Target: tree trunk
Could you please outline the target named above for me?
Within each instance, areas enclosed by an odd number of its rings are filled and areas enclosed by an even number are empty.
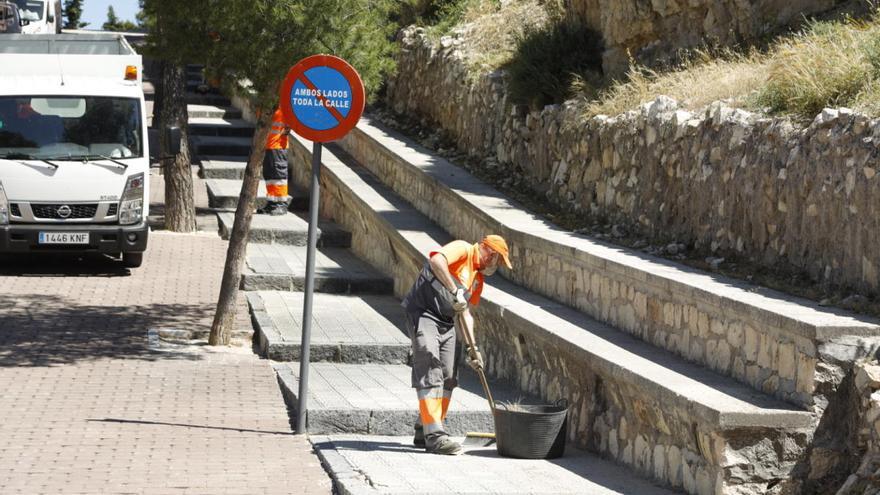
[[[163,72],[162,87],[162,95],[160,136],[164,135],[164,129],[169,126],[175,126],[181,129],[181,151],[172,159],[162,160],[165,172],[165,226],[167,230],[178,232],[192,232],[197,229],[195,211],[191,165],[188,137],[188,114],[185,96],[186,80],[185,66],[166,62]],[[166,143],[164,137],[160,137],[160,156],[168,156],[170,143]]]
[[[273,113],[257,110],[259,115],[252,143],[252,148],[245,172],[244,179],[235,216],[233,228],[230,236],[220,294],[209,340],[209,345],[228,345],[233,327],[235,323],[236,303],[251,221],[255,209],[262,164],[265,152],[265,144],[268,134]]]

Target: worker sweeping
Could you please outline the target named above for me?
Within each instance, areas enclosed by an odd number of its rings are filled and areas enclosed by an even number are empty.
[[[452,392],[457,385],[458,365],[462,349],[457,343],[454,318],[458,313],[464,321],[459,332],[473,332],[473,319],[468,306],[478,304],[483,287],[484,277],[494,274],[502,261],[508,269],[512,269],[507,242],[499,235],[488,235],[475,245],[461,240],[456,240],[431,253],[427,262],[403,302],[408,330],[412,341],[412,386],[416,389],[419,403],[419,418],[415,425],[414,445],[425,447],[427,452],[450,455],[462,453],[462,445],[452,440],[444,428],[444,421],[448,411]],[[483,360],[478,348],[474,345],[466,349],[469,366],[482,370]],[[476,342],[469,333],[464,342]]]
[[[288,212],[288,203],[290,199],[288,192],[288,162],[287,158],[288,138],[291,129],[284,123],[283,116],[279,107],[274,113],[271,126],[265,147],[265,154],[263,164],[263,177],[265,181],[267,193],[267,205],[257,210],[257,214],[283,215]]]

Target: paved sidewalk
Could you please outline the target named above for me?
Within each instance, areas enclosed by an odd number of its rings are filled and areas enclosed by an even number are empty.
[[[461,495],[465,494],[594,495],[671,495],[672,493],[637,477],[624,468],[586,452],[569,447],[563,457],[555,460],[527,460],[503,458],[497,455],[496,447],[467,447],[463,455],[450,457],[428,454],[412,446],[410,437],[336,435],[332,436],[316,436],[312,439],[320,456],[333,472],[338,484],[340,493],[344,495],[427,494]]]
[[[270,362],[257,358],[249,347],[215,350],[197,346],[159,352],[150,347],[146,332],[152,328],[178,328],[204,334],[209,328],[218,292],[226,246],[216,235],[159,233],[153,233],[143,267],[130,272],[112,260],[92,256],[77,262],[70,258],[0,258],[0,418],[0,493],[142,493],[146,494],[295,493],[331,493],[331,484],[306,439],[291,435],[287,411]],[[244,297],[240,297],[239,326],[250,327]]]

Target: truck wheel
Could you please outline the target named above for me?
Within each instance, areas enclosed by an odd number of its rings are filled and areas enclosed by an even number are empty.
[[[142,266],[143,257],[143,253],[126,252],[122,254],[122,262],[125,267],[130,268],[136,268]]]

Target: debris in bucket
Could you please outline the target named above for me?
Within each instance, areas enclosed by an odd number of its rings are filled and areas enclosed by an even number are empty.
[[[523,398],[519,396],[516,400],[510,401],[502,401],[498,402],[498,406],[499,405],[508,411],[515,412],[524,412],[527,410],[522,406]]]

